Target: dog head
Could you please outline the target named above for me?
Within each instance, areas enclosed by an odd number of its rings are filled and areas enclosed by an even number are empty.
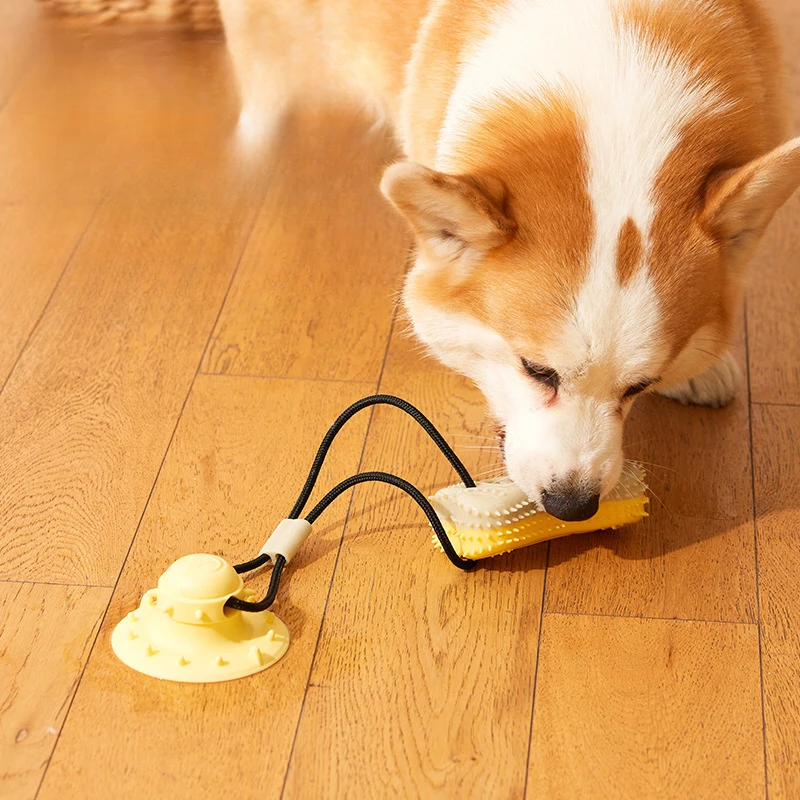
[[[752,159],[738,150],[735,126],[690,125],[667,154],[639,153],[641,174],[614,173],[612,152],[605,155],[612,164],[598,167],[602,146],[614,147],[614,142],[590,142],[578,112],[568,103],[553,97],[545,106],[506,102],[483,114],[459,149],[459,162],[471,168],[452,174],[404,161],[386,171],[381,189],[407,219],[417,238],[417,260],[407,279],[403,298],[416,334],[442,362],[472,379],[480,387],[505,436],[504,451],[509,474],[527,493],[560,519],[586,519],[595,513],[600,498],[614,487],[622,470],[622,425],[636,397],[654,387],[678,383],[704,371],[726,350],[740,301],[744,266],[775,211],[800,184],[800,138]]]

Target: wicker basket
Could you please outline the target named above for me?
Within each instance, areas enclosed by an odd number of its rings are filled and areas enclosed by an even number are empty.
[[[216,32],[222,29],[217,0],[39,0],[43,5],[57,15],[71,17],[89,24],[107,24],[121,22],[131,22],[143,24],[155,24],[183,27],[205,32]]]

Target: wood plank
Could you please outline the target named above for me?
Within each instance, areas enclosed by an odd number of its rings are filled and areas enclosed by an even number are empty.
[[[91,37],[76,31],[51,29],[31,69],[26,73],[0,116],[0,201],[94,200],[109,191],[188,199],[200,197],[220,201],[244,189],[261,194],[264,185],[257,162],[246,163],[230,142],[239,108],[224,48],[216,41],[131,33],[121,35],[94,27]]]
[[[551,542],[546,610],[558,612],[749,622],[756,620],[756,597],[748,407],[745,385],[732,405],[724,410],[689,408],[659,397],[641,398],[626,424],[627,456],[645,463],[650,494],[650,517],[637,525],[615,531],[569,537]]]
[[[629,456],[652,464],[647,480],[651,490],[650,517],[632,528],[553,541],[551,548],[546,608],[550,611],[736,621],[755,620],[755,580],[746,405],[738,400],[735,407],[721,412],[682,408],[662,399],[643,400],[642,413],[631,418],[628,437],[640,443],[629,449]]]
[[[35,3],[13,2],[0,4],[0,111],[14,90],[35,52],[36,44],[40,42],[44,32],[39,19],[40,15]]]
[[[67,262],[94,210],[92,206],[16,206],[2,205],[0,209],[0,249],[3,254],[3,268],[0,272],[0,328],[3,332],[0,342],[0,388],[5,383],[24,345],[46,305]]]
[[[394,299],[404,267],[408,243],[402,222],[377,191],[382,168],[392,152],[387,136],[367,133],[364,120],[346,111],[304,111],[290,121],[274,151],[270,183],[261,213],[202,368],[212,373],[377,381],[384,355]]]
[[[141,798],[144,789],[151,797],[183,796],[222,797],[234,790],[238,797],[278,798],[317,639],[349,497],[342,497],[330,508],[285,574],[275,611],[288,625],[293,640],[286,656],[276,666],[251,678],[220,684],[198,685],[160,682],[131,671],[114,658],[108,641],[114,624],[136,605],[173,559],[190,552],[216,552],[234,561],[250,559],[294,503],[322,435],[340,410],[375,387],[365,385],[200,376],[197,380],[127,564],[43,786],[40,798],[89,797]],[[320,493],[356,470],[369,418],[365,415],[346,426],[332,450],[320,480]],[[249,584],[261,594],[266,588],[267,575],[254,576]],[[97,721],[111,719],[114,726],[97,725]]]
[[[0,470],[0,532],[4,554],[0,577],[71,583],[114,584],[200,360],[251,224],[253,209],[242,203],[176,205],[119,198],[108,202],[95,217],[59,286],[58,291],[0,397],[0,435],[4,456]]]
[[[527,792],[529,798],[614,798],[620,800],[684,800],[688,798],[761,798],[765,796],[757,628],[752,625],[646,620],[544,614]]]
[[[800,249],[800,196],[795,196],[777,214],[752,265],[753,275],[747,301],[747,309],[752,400],[756,402],[800,404],[800,284],[797,279],[797,254]]]
[[[747,304],[752,398],[758,402],[787,403],[800,404],[800,285],[797,279],[797,253],[800,248],[800,195],[796,195],[776,216],[753,263]],[[800,43],[800,5],[794,0],[766,0],[782,39],[788,68],[789,88],[793,102],[795,130],[800,132]]]
[[[545,549],[535,546],[491,562],[468,574],[459,571],[431,546],[429,529],[417,506],[397,491],[382,485],[370,485],[357,491],[314,665],[285,791],[285,797],[455,797],[514,797],[522,794],[532,702]],[[397,337],[381,389],[399,394],[420,406],[444,432],[487,435],[482,397],[463,380],[419,360],[409,343]],[[432,488],[457,481],[448,464],[417,426],[394,409],[376,410],[368,441],[365,468],[393,471],[421,487]],[[466,464],[477,471],[495,460],[494,452],[465,450]]]
[[[53,749],[79,678],[112,590],[101,587],[80,587],[0,582],[0,740],[0,795],[7,800],[21,800],[34,797]]]
[[[800,519],[800,408],[755,406],[753,412],[754,465],[757,516],[758,570],[760,599],[768,778],[771,800],[791,800],[800,796],[800,620],[800,600],[797,589],[800,572],[800,549],[798,542]]]

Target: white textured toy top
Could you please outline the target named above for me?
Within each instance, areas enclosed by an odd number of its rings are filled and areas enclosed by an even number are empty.
[[[541,541],[568,535],[618,527],[635,522],[646,516],[647,499],[641,466],[633,462],[626,462],[624,473],[616,487],[601,503],[597,514],[587,521],[564,522],[536,508],[520,488],[506,476],[481,482],[474,487],[466,487],[462,484],[447,487],[437,492],[430,500],[456,551],[462,557],[475,559],[498,554]],[[434,535],[434,544],[442,547]]]

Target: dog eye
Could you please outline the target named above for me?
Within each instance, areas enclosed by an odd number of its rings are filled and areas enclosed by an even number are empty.
[[[639,394],[649,387],[654,381],[652,380],[645,380],[628,387],[623,394],[623,399],[631,398]]]
[[[531,362],[524,358],[521,358],[522,365],[527,374],[538,382],[556,391],[559,387],[560,379],[558,373],[553,369]]]

